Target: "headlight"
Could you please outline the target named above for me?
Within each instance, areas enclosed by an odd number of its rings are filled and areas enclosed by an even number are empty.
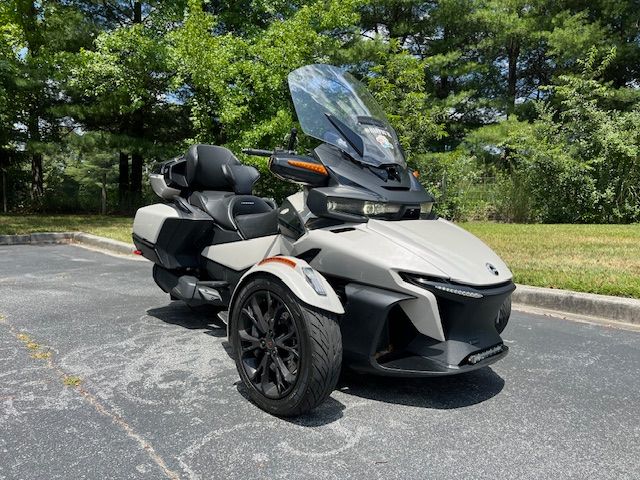
[[[397,215],[400,211],[403,205],[358,200],[345,198],[338,198],[334,197],[327,200],[327,210],[335,212],[367,217],[388,216],[392,216]]]

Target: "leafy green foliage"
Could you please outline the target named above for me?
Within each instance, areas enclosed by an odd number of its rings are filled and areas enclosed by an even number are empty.
[[[273,147],[280,142],[293,123],[285,76],[292,70],[305,64],[322,61],[332,51],[340,47],[341,41],[337,32],[351,27],[357,19],[353,1],[318,1],[302,7],[289,17],[272,23],[256,35],[241,36],[230,34],[214,35],[210,33],[220,27],[219,19],[203,10],[200,2],[191,2],[184,27],[173,34],[174,60],[180,76],[178,84],[188,84],[191,94],[187,101],[192,105],[192,116],[196,129],[196,141],[216,141],[232,145]]]
[[[538,103],[538,117],[533,123],[521,122],[513,118],[494,126],[485,127],[468,136],[465,146],[467,154],[497,166],[510,174],[501,178],[502,200],[496,204],[501,218],[520,221],[567,222],[581,223],[598,222],[631,222],[640,220],[640,193],[638,189],[640,178],[640,133],[637,127],[640,116],[640,98],[634,89],[627,88],[617,89],[599,78],[615,57],[615,49],[600,58],[595,48],[589,52],[586,60],[579,61],[583,71],[578,74],[560,76],[556,85],[548,87],[553,103]]]
[[[212,36],[211,32],[223,27],[219,18],[203,10],[200,2],[191,2],[183,28],[175,32],[172,37],[174,64],[179,76],[177,84],[190,86],[186,101],[190,107],[195,133],[193,141],[224,144],[238,152],[243,148],[272,148],[282,145],[284,136],[295,125],[285,77],[290,71],[300,66],[325,60],[330,53],[341,46],[344,33],[352,28],[357,19],[354,9],[355,1],[315,1],[298,9],[290,17],[269,24],[266,29],[244,35],[224,34]],[[263,179],[259,186],[261,194],[281,199],[296,187]],[[242,158],[255,166],[268,178],[265,160]]]
[[[415,152],[426,152],[435,140],[439,140],[446,136],[446,132],[443,122],[446,118],[447,105],[441,104],[434,106],[434,97],[428,92],[424,71],[428,68],[427,62],[410,55],[403,51],[398,53],[392,53],[385,58],[383,63],[372,68],[372,72],[377,74],[369,80],[369,86],[388,113],[390,120],[394,125],[400,140],[405,147],[405,152],[410,156]],[[453,103],[450,98],[449,104]]]
[[[481,196],[473,195],[473,191],[481,182],[482,173],[474,160],[459,150],[447,153],[433,153],[421,155],[415,158],[415,163],[421,182],[429,192],[433,194],[437,202],[437,211],[440,216],[453,219],[472,218],[480,212],[484,212],[487,207],[486,203]]]

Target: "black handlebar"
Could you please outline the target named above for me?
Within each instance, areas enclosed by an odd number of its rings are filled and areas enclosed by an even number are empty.
[[[271,157],[274,153],[275,152],[270,150],[254,149],[242,149],[242,152],[249,155],[267,157]]]

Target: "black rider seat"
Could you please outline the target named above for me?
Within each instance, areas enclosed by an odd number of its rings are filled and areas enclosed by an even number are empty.
[[[254,167],[242,165],[230,150],[222,147],[207,145],[193,145],[185,155],[186,165],[186,179],[190,188],[197,189],[189,197],[189,203],[208,213],[222,229],[238,231],[244,240],[278,233],[278,211],[264,200],[251,194],[253,186],[259,178],[259,173]]]

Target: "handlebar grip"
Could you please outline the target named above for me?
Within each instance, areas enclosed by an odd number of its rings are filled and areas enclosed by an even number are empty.
[[[268,157],[273,156],[274,152],[269,150],[255,149],[242,149],[242,153],[249,154],[247,155],[259,156]]]

